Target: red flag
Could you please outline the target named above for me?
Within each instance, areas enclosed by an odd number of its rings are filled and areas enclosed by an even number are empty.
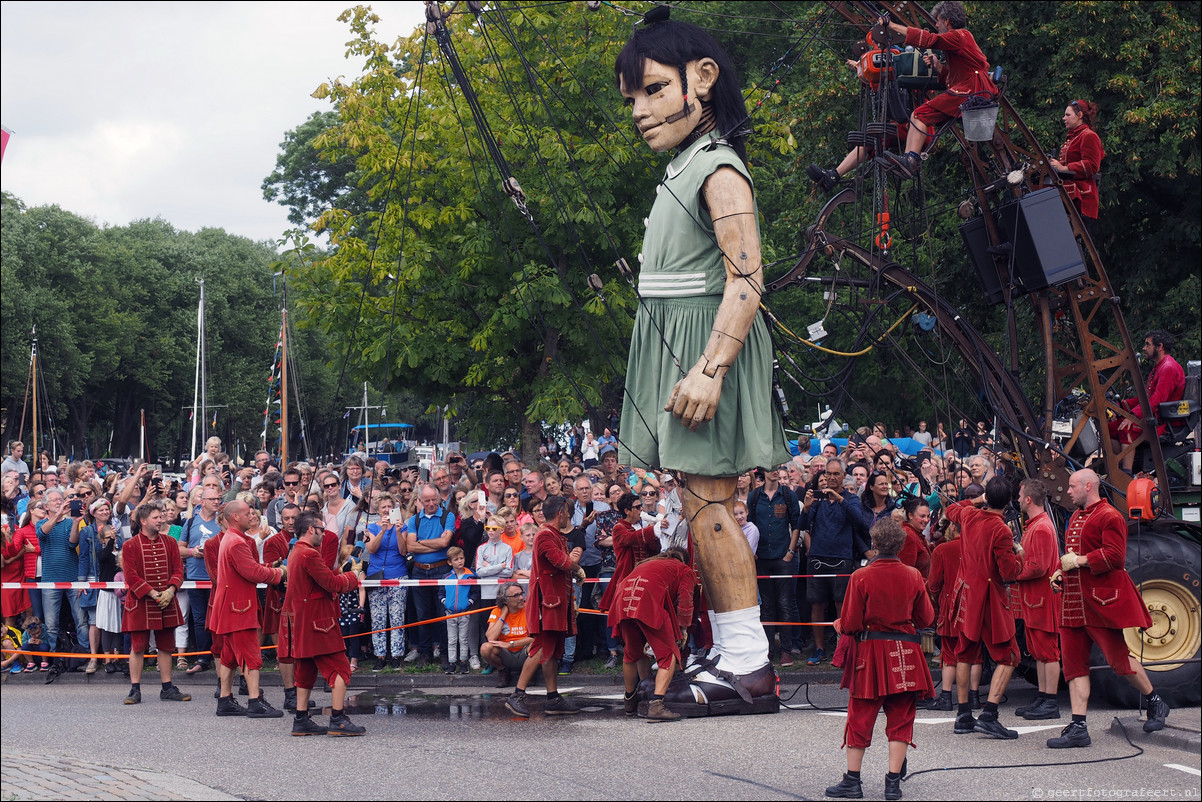
[[[3,158],[3,154],[6,149],[11,133],[7,128],[0,126],[0,162]]]

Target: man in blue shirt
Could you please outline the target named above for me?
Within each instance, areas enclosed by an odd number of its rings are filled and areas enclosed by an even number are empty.
[[[849,577],[864,549],[868,527],[864,508],[856,494],[843,487],[846,471],[842,459],[828,459],[820,479],[818,493],[808,490],[803,501],[803,527],[806,531],[807,574],[839,574],[844,576],[807,578],[806,597],[811,606],[811,622],[827,621],[827,605],[832,603],[836,616],[841,608]],[[825,659],[825,627],[814,627],[815,650],[806,664],[817,665]]]
[[[204,563],[204,546],[206,541],[215,536],[222,530],[218,518],[218,510],[222,497],[221,491],[212,486],[205,485],[202,490],[201,503],[184,525],[179,541],[179,551],[184,563],[186,580],[207,581],[211,580]],[[196,649],[203,653],[194,665],[187,669],[187,673],[192,674],[209,669],[212,665],[211,646],[211,636],[206,626],[208,602],[212,590],[196,588],[176,593],[182,609],[189,617]]]
[[[778,470],[771,468],[765,471],[765,485],[750,491],[747,502],[748,518],[761,531],[756,556],[756,575],[794,575],[798,566],[796,551],[801,515],[798,498],[792,490],[780,483],[781,476]],[[796,597],[796,582],[791,579],[760,579],[759,586],[761,620],[772,621],[797,622],[799,618]],[[775,636],[779,634],[781,666],[787,666],[794,662],[789,650],[794,635],[789,628],[765,627],[770,655],[775,649]]]
[[[455,516],[442,506],[439,490],[429,484],[422,487],[420,494],[421,511],[409,519],[407,537],[408,553],[414,556],[412,579],[444,579],[452,572],[445,553],[451,541],[456,522]],[[436,649],[440,652],[446,636],[446,626],[441,622],[417,626],[416,645],[406,657],[406,662],[414,662],[420,655],[431,662],[434,658]],[[411,592],[418,621],[427,621],[443,614],[440,587],[436,586],[413,587]]]
[[[48,582],[73,582],[78,580],[78,558],[77,547],[82,516],[82,504],[77,505],[80,512],[73,514],[61,490],[55,489],[47,491],[44,499],[49,517],[42,523],[38,535],[42,551],[42,580]],[[56,651],[62,601],[64,594],[68,600],[76,626],[78,644],[86,650],[88,646],[88,627],[80,603],[80,592],[75,590],[49,589],[42,591],[42,601],[45,618],[45,645],[48,652]]]

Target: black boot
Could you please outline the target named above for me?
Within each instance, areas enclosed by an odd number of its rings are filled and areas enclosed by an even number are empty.
[[[324,735],[328,733],[328,728],[317,724],[306,712],[295,716],[291,734],[295,736]]]
[[[333,736],[362,736],[366,731],[364,726],[354,724],[344,712],[332,715],[331,714],[330,723],[327,734]]]
[[[863,793],[860,779],[849,774],[845,773],[841,782],[835,786],[827,787],[825,791],[825,796],[833,798],[844,798],[859,799],[863,798]]]
[[[284,699],[283,710],[295,713],[297,708],[297,692],[295,687],[284,689]]]
[[[245,696],[249,696],[249,692],[245,677],[240,675],[239,680],[239,684],[238,695]]]
[[[924,709],[936,711],[951,711],[956,709],[951,697],[951,692],[946,690],[940,692],[938,696],[927,701]]]
[[[969,698],[969,702],[973,711],[982,710],[982,704],[980,700],[980,695],[979,690],[971,690],[968,692]]]
[[[843,781],[837,785],[832,785],[827,788],[827,796],[837,798],[837,800],[862,800],[864,797],[864,790],[859,783],[859,778],[845,773],[843,777]]]
[[[901,775],[894,776],[887,773],[885,779],[884,800],[902,800],[901,783]]]
[[[834,188],[838,182],[840,177],[835,169],[825,169],[816,164],[811,163],[806,169],[806,175],[823,190],[828,192]]]
[[[1154,690],[1147,698],[1148,707],[1147,714],[1147,720],[1143,726],[1144,732],[1155,732],[1163,729],[1165,725],[1167,716],[1171,710],[1169,704]]]

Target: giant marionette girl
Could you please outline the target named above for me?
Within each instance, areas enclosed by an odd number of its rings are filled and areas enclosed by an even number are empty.
[[[674,151],[646,224],[638,283],[640,302],[631,342],[621,427],[623,460],[640,467],[664,467],[682,474],[681,498],[694,541],[713,632],[712,666],[672,686],[664,704],[687,715],[776,711],[775,678],[758,612],[754,555],[731,511],[737,476],[755,467],[776,465],[789,459],[780,414],[772,398],[772,353],[768,330],[758,312],[763,283],[757,212],[744,144],[751,130],[733,62],[711,36],[692,24],[668,20],[666,7],[652,11],[618,56],[614,74],[640,134],[655,153]]]

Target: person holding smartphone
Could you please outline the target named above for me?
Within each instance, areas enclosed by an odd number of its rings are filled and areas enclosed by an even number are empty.
[[[406,527],[393,495],[381,494],[376,502],[380,521],[367,524],[364,549],[369,566],[369,579],[408,579]],[[408,587],[373,587],[368,590],[373,649],[376,659],[372,670],[378,672],[390,665],[394,669],[399,669],[405,652],[405,630],[397,628],[404,624],[408,597]]]
[[[37,534],[42,548],[42,580],[48,582],[73,582],[77,580],[79,567],[77,549],[83,520],[83,504],[72,490],[68,499],[60,488],[46,491],[44,502],[48,516],[38,528]],[[41,591],[46,633],[45,642],[47,652],[57,651],[61,605],[65,595],[70,605],[79,638],[79,646],[86,649],[88,645],[88,623],[81,608],[78,592],[73,590],[50,589]],[[42,671],[51,667],[43,662]]]
[[[826,621],[828,605],[833,605],[836,611],[842,606],[850,575],[856,562],[865,551],[869,520],[859,498],[842,487],[847,468],[840,458],[826,460],[817,491],[808,488],[803,499],[801,527],[804,532],[804,549],[807,557],[805,573],[835,575],[806,579],[806,598],[811,607],[811,621]],[[814,650],[806,665],[819,665],[825,658],[825,627],[814,627]]]

